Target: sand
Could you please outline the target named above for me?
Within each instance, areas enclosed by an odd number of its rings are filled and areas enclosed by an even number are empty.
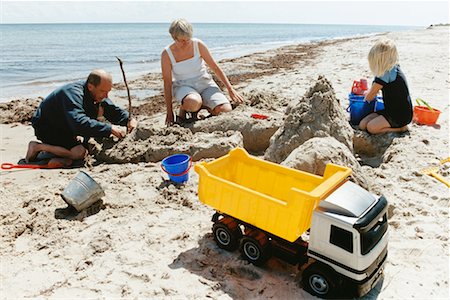
[[[237,252],[228,253],[216,247],[211,232],[213,210],[200,203],[197,196],[198,175],[192,170],[187,184],[180,186],[170,184],[159,160],[173,153],[189,153],[195,162],[219,157],[236,146],[243,146],[255,155],[320,174],[325,162],[337,162],[354,168],[354,180],[376,194],[385,195],[389,202],[389,252],[384,278],[364,299],[449,299],[449,188],[435,179],[420,172],[423,168],[439,164],[440,160],[449,157],[449,27],[434,28],[292,46],[223,61],[221,65],[247,101],[229,114],[209,118],[184,127],[165,128],[162,95],[133,100],[135,114],[140,122],[138,130],[121,141],[105,140],[91,142],[93,154],[84,167],[72,169],[1,171],[0,211],[1,229],[1,298],[68,298],[273,299],[305,299],[314,298],[297,285],[301,276],[296,267],[274,258],[261,268],[246,263]],[[389,37],[397,43],[402,68],[408,80],[412,98],[421,97],[443,112],[436,126],[409,125],[408,133],[373,136],[353,129],[344,121],[347,98],[353,79],[371,78],[366,58],[369,49],[380,36]],[[102,185],[106,193],[101,211],[80,221],[55,218],[55,211],[66,206],[60,194],[81,169]],[[24,157],[28,141],[33,139],[33,131],[29,123],[29,113],[22,102],[0,106],[1,128],[1,162],[15,162]],[[161,91],[160,74],[148,74],[130,83],[131,91],[147,87]],[[313,118],[303,106],[312,100],[327,104],[328,111],[315,111]],[[117,83],[112,99],[126,107],[127,98],[114,96],[123,94],[123,85]],[[310,92],[325,79],[330,87],[313,97]],[[450,163],[440,164],[440,174],[450,181]],[[252,112],[268,115],[268,120],[252,119]],[[293,146],[286,150],[286,140],[288,134]],[[39,103],[31,99],[29,106]],[[313,134],[304,134],[307,127]],[[293,128],[295,124],[306,127]]]

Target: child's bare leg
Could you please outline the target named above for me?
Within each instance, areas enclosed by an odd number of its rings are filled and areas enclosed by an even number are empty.
[[[377,113],[371,113],[362,119],[359,124],[359,129],[364,131],[367,130],[367,125],[370,121],[379,116]]]
[[[385,127],[384,132],[406,132],[408,130],[408,126],[406,124],[405,126],[398,128],[391,128],[393,127],[386,128]]]
[[[399,129],[397,128],[392,128],[388,121],[387,121],[385,117],[381,116],[377,116],[377,117],[373,119],[368,123],[367,124],[367,132],[371,133],[372,134],[376,134],[388,132],[392,130]]]

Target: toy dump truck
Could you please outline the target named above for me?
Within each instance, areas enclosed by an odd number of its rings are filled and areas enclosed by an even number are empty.
[[[327,164],[323,177],[286,167],[251,156],[243,149],[237,148],[232,150],[226,155],[210,162],[203,162],[195,165],[195,170],[199,175],[199,183],[198,192],[200,201],[216,210],[212,219],[214,240],[220,248],[231,251],[239,248],[243,258],[256,265],[261,265],[272,256],[276,256],[303,269],[302,278],[303,287],[313,295],[325,298],[339,296],[343,292],[353,291],[352,296],[361,296],[371,290],[381,277],[383,268],[387,255],[388,233],[387,212],[387,201],[384,196],[378,197],[348,180],[351,169],[333,164]]]

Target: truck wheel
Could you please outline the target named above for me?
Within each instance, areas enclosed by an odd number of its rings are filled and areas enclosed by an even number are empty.
[[[218,222],[213,225],[213,231],[214,239],[218,246],[223,249],[229,251],[233,251],[237,249],[239,244],[239,239],[241,238],[242,234],[239,228],[232,230],[224,224],[220,222]]]
[[[335,273],[330,268],[322,267],[316,263],[310,266],[303,272],[302,277],[303,288],[313,295],[323,298],[328,298],[336,296],[338,279]]]
[[[252,237],[246,236],[242,238],[240,245],[240,251],[242,255],[246,260],[255,265],[259,266],[265,263],[270,257],[270,250],[267,243],[266,247],[261,246],[259,242]]]

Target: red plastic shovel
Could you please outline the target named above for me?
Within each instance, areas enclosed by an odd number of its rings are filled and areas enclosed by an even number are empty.
[[[268,117],[267,115],[257,114],[252,114],[251,117],[257,119],[267,119]]]
[[[1,169],[6,170],[15,169],[13,168],[30,169],[47,168],[49,167],[46,165],[17,165],[9,163],[4,163],[2,164],[1,165]]]
[[[66,164],[62,161],[49,161],[48,163],[44,165],[26,164],[20,165],[9,163],[5,163],[1,164],[1,169],[4,170],[8,170],[17,168],[18,169],[49,169],[62,168],[70,166],[72,164],[72,160],[68,160]]]

